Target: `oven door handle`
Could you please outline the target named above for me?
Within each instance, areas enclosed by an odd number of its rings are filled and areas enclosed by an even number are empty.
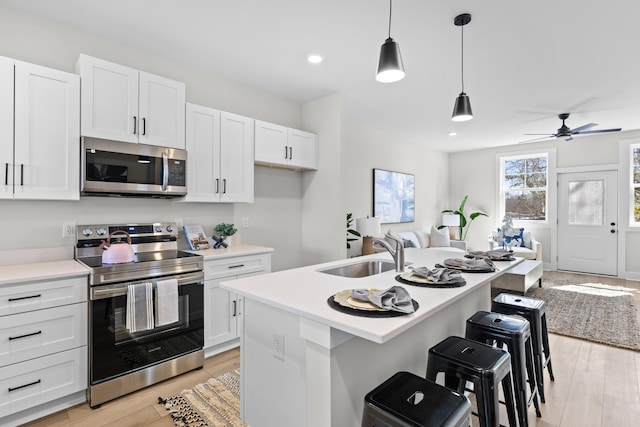
[[[128,285],[135,283],[143,283],[146,281],[140,281],[136,282],[132,282],[123,284],[99,286],[90,288],[90,300],[98,300],[127,295]],[[177,278],[179,287],[184,285],[203,284],[204,280],[204,274],[199,272]],[[157,280],[166,280],[166,277]],[[155,289],[155,282],[154,287]]]

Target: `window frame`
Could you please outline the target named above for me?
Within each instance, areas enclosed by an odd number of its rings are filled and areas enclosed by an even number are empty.
[[[640,142],[633,142],[629,144],[628,153],[629,158],[628,165],[628,169],[629,173],[628,177],[629,193],[629,200],[627,214],[629,227],[640,227],[640,221],[635,221],[635,193],[636,189],[640,192],[640,183],[634,183],[634,177],[635,167],[633,150],[636,149],[640,151]],[[638,165],[640,168],[640,161]]]
[[[530,188],[534,191],[545,191],[545,218],[540,220],[528,219],[521,219],[513,218],[514,222],[525,224],[549,224],[554,213],[549,204],[553,182],[555,182],[555,153],[550,150],[533,150],[514,153],[498,153],[497,157],[498,183],[498,210],[500,221],[505,217],[506,203],[505,195],[508,190],[505,187],[505,161],[524,160],[531,158],[546,157],[546,183],[545,187],[540,187]],[[521,190],[511,190],[514,191],[526,191],[530,189],[526,185],[526,178],[525,181],[525,187]]]

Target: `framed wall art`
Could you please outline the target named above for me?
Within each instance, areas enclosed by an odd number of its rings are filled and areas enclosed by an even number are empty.
[[[373,169],[373,213],[374,217],[379,218],[381,223],[392,223],[415,222],[415,175],[379,169]]]

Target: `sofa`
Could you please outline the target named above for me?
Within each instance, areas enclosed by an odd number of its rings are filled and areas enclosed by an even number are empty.
[[[429,230],[420,230],[397,232],[393,232],[398,235],[403,239],[405,248],[409,248],[413,247],[420,248],[435,248],[447,251],[461,255],[465,254],[467,249],[466,242],[459,240],[450,240],[448,229],[438,230],[433,227]],[[377,247],[375,251],[380,251]]]
[[[521,233],[521,236],[515,238],[516,244],[511,248],[514,256],[530,260],[542,260],[542,246],[540,242],[536,240],[530,232],[520,229]],[[500,240],[499,232],[496,230],[491,233],[488,238],[488,249],[491,250],[501,248],[503,247],[502,242]]]

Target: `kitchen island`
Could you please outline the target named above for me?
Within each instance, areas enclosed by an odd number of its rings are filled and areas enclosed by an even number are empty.
[[[465,320],[477,311],[490,309],[490,282],[521,261],[495,262],[500,271],[488,273],[463,273],[467,285],[454,288],[426,288],[397,283],[395,278],[398,274],[394,270],[362,278],[346,278],[317,271],[335,266],[377,259],[392,260],[387,252],[373,255],[284,271],[222,283],[222,288],[244,296],[243,323],[241,342],[241,414],[244,421],[253,427],[272,426],[351,427],[360,425],[364,395],[398,371],[409,371],[421,376],[425,374],[428,349],[449,335],[464,336]],[[420,306],[415,313],[392,318],[370,318],[343,313],[330,307],[326,300],[339,291],[358,288],[386,289],[394,285],[402,285]],[[432,268],[443,259],[462,256],[448,251],[410,248],[405,251],[406,263]]]

